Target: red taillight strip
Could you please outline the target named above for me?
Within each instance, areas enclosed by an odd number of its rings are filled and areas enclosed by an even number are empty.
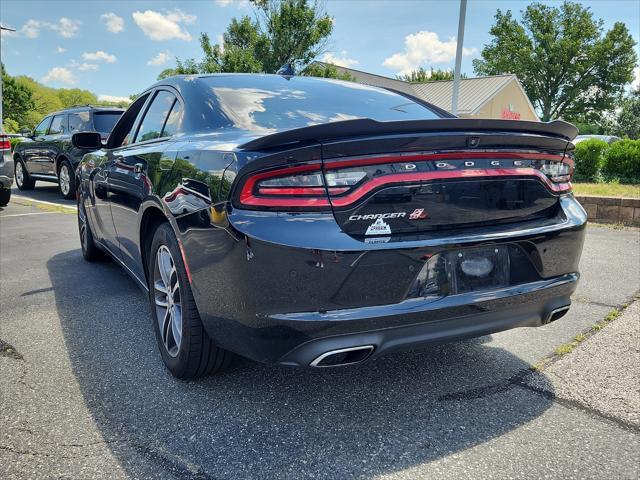
[[[571,189],[571,183],[555,184],[550,181],[548,177],[538,170],[531,168],[516,168],[512,169],[477,169],[446,171],[393,174],[375,178],[364,184],[349,194],[343,197],[335,197],[331,200],[333,207],[342,207],[347,206],[357,201],[373,190],[384,185],[397,183],[418,182],[428,180],[437,180],[454,178],[477,177],[518,176],[529,176],[534,175],[541,179],[549,188],[555,192],[563,192]]]
[[[417,161],[456,160],[475,159],[479,158],[486,159],[495,159],[506,158],[516,160],[526,159],[531,160],[548,160],[563,161],[563,155],[534,153],[510,152],[453,152],[449,153],[409,155],[401,156],[396,155],[377,157],[360,158],[349,160],[350,159],[326,162],[325,169],[329,170],[339,168],[346,168],[354,166],[393,163],[400,163]]]
[[[326,191],[324,187],[258,187],[258,193],[262,195],[325,195]],[[336,195],[344,193],[350,189],[350,187],[329,187],[329,193],[336,194]]]
[[[274,177],[285,176],[302,172],[310,172],[315,171],[320,172],[321,168],[321,164],[308,164],[278,169],[270,171],[257,173],[246,180],[242,187],[240,194],[240,202],[244,204],[255,205],[261,205],[253,202],[257,199],[254,195],[253,191],[255,184],[260,180]],[[328,205],[328,203],[325,199],[325,204]],[[325,193],[323,189],[323,194]],[[304,206],[309,206],[305,204]]]

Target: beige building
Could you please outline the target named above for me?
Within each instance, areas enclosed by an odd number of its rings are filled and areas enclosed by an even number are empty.
[[[461,79],[458,104],[458,116],[462,118],[483,118],[540,121],[534,108],[520,83],[514,74]],[[412,95],[448,111],[451,110],[453,81],[438,81],[422,83],[409,83],[403,81],[343,67],[333,66],[340,72],[349,74],[361,83],[388,88]]]

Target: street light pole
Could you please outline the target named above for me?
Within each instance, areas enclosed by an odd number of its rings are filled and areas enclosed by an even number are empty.
[[[460,73],[461,67],[463,44],[467,0],[460,0],[460,7],[458,31],[457,39],[456,60],[454,74],[452,98],[452,104],[451,113],[457,116],[458,104],[459,88],[461,72]]]
[[[4,133],[3,124],[3,111],[2,107],[3,95],[3,79],[0,71],[0,129]],[[0,31],[8,31],[15,32],[15,29],[14,29],[0,25]],[[1,32],[0,34],[0,65],[1,63],[1,57],[2,47]]]

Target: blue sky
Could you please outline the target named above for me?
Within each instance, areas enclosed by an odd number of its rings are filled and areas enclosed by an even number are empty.
[[[174,58],[200,57],[198,38],[200,32],[207,31],[214,39],[222,34],[232,17],[253,13],[247,1],[237,0],[164,1],[61,1],[3,0],[0,4],[0,22],[15,29],[17,33],[2,36],[1,55],[8,72],[13,75],[26,74],[50,86],[85,88],[105,97],[126,97],[151,85],[161,70],[174,64]],[[336,22],[326,59],[366,71],[391,76],[421,65],[426,67],[453,68],[459,6],[458,0],[433,1],[429,0],[326,0],[326,9]],[[464,45],[463,72],[472,75],[471,62],[490,39],[488,32],[497,9],[511,9],[517,15],[530,2],[469,0]],[[598,17],[604,19],[606,29],[617,21],[625,22],[636,40],[640,42],[640,0],[599,0],[582,2]]]

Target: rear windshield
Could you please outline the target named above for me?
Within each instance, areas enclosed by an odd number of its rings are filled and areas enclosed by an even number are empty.
[[[441,117],[427,107],[404,96],[390,91],[358,83],[329,79],[317,79],[306,77],[257,76],[230,75],[222,76],[203,77],[202,81],[206,83],[216,99],[222,114],[229,121],[228,125],[262,134],[325,123],[362,118],[384,121],[435,119]]]
[[[123,112],[115,111],[117,112],[94,112],[93,119],[94,127],[95,131],[102,133],[110,133],[120,117]]]

